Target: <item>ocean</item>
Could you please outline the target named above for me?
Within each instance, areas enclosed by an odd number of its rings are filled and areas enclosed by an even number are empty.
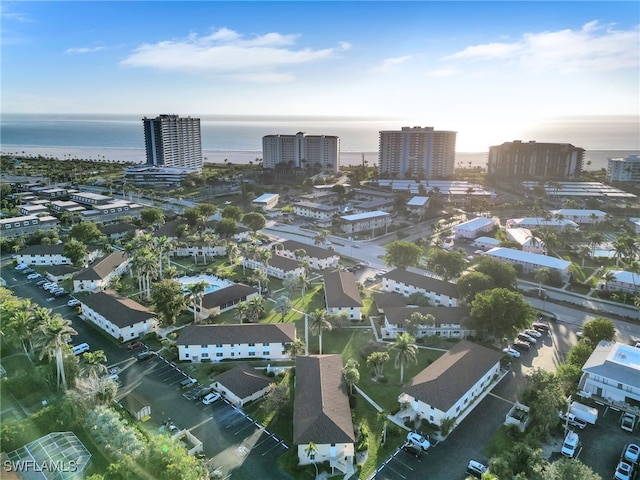
[[[0,117],[0,150],[4,153],[22,153],[62,159],[81,158],[141,163],[145,161],[142,116],[136,115],[4,114]],[[358,164],[364,159],[370,165],[377,164],[378,134],[379,130],[398,129],[406,123],[393,119],[369,119],[357,118],[206,115],[200,115],[203,154],[207,162],[221,162],[225,160],[235,163],[247,163],[262,156],[262,136],[270,134],[292,134],[301,131],[311,134],[337,135],[340,139],[341,163],[347,165]],[[608,157],[622,157],[640,151],[638,126],[634,119],[625,118],[614,122],[601,122],[567,121],[562,124],[554,123],[526,132],[523,141],[529,140],[571,143],[586,149],[585,163],[590,162],[588,169],[606,168]],[[488,149],[483,152],[456,152],[456,166],[485,166]]]

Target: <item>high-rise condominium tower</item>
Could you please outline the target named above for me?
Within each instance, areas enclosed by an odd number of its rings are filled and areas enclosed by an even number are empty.
[[[291,162],[291,166],[305,168],[318,167],[324,171],[334,172],[338,170],[339,162],[339,140],[338,136],[316,135],[308,135],[302,132],[292,135],[268,135],[263,137],[263,167],[273,169],[279,164]]]
[[[455,160],[456,132],[450,131],[435,131],[433,127],[402,127],[400,131],[379,131],[379,170],[381,174],[387,174],[392,177],[403,177],[407,175],[417,178],[440,178],[453,175]]]
[[[489,147],[488,170],[488,175],[499,178],[537,179],[546,180],[565,180],[576,179],[580,177],[585,150],[566,143],[544,143],[513,141]]]
[[[203,162],[201,140],[200,119],[188,117],[182,118],[177,115],[168,115],[164,114],[152,119],[143,118],[147,164],[162,167],[183,167],[202,170]]]

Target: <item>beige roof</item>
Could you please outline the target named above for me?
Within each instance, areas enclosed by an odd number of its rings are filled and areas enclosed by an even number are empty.
[[[336,271],[324,274],[324,288],[327,308],[362,307],[362,302],[359,290],[353,273],[349,272],[341,272]]]
[[[128,260],[128,258],[126,254],[122,252],[114,252],[98,260],[91,266],[79,272],[74,278],[74,280],[101,280],[105,278],[115,270],[115,269]]]

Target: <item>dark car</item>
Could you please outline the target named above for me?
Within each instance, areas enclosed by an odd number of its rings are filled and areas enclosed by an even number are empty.
[[[139,353],[136,357],[138,361],[142,361],[150,359],[153,354],[152,353],[148,351],[144,351],[144,352]]]
[[[139,341],[137,341],[127,345],[127,349],[131,350],[136,349],[143,346],[144,345],[143,342]]]
[[[521,340],[517,340],[513,342],[512,347],[522,352],[526,352],[530,351],[530,344],[527,342]]]
[[[417,458],[418,458],[422,456],[423,452],[422,448],[410,442],[406,442],[402,445],[401,449]]]

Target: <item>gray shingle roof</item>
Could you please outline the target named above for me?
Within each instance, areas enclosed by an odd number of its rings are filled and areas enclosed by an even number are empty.
[[[446,295],[452,298],[458,298],[458,290],[455,284],[438,279],[400,269],[395,269],[383,275],[383,279],[386,278],[393,280],[397,282],[416,287],[428,291]]]
[[[591,376],[597,376],[609,379],[614,383],[620,383],[640,389],[640,348],[618,343],[601,341],[584,365],[582,371],[587,373]]]
[[[399,307],[403,307],[407,305],[407,301],[405,297],[404,297],[398,293],[393,292],[391,293],[373,293],[373,299],[375,304],[378,311],[383,312],[388,308]]]
[[[207,294],[202,297],[202,304],[204,308],[209,309],[217,307],[237,300],[241,301],[247,297],[247,296],[257,292],[257,289],[240,283],[219,289]]]
[[[337,271],[324,274],[324,288],[327,308],[338,307],[362,307],[362,302],[359,290],[353,273],[349,272],[342,272]]]
[[[132,299],[120,296],[116,291],[107,290],[106,291],[95,293],[81,299],[81,303],[107,319],[114,324],[121,328],[133,325],[146,320],[155,319],[156,314],[142,305]]]
[[[278,255],[273,255],[268,262],[269,266],[271,266],[275,268],[280,269],[286,272],[292,271],[300,267],[300,262],[289,258]]]
[[[439,410],[446,412],[483,376],[502,359],[503,353],[466,341],[462,340],[412,379],[402,390],[406,394]]]
[[[470,308],[466,307],[451,307],[447,308],[437,307],[387,307],[385,310],[385,315],[390,324],[401,325],[405,320],[410,318],[412,314],[417,312],[423,315],[434,315],[436,325],[447,324],[463,324],[468,320],[470,313]]]
[[[268,343],[289,343],[295,341],[296,335],[295,325],[291,323],[275,323],[271,324],[237,324],[215,325],[188,325],[182,329],[180,334],[176,342],[177,345],[206,345],[229,344]]]
[[[114,270],[128,259],[127,255],[122,252],[114,252],[98,260],[91,266],[79,272],[74,278],[74,280],[101,280],[105,278],[114,271]]]
[[[325,259],[337,256],[335,252],[313,245],[303,243],[293,240],[285,240],[282,244],[285,250],[293,252],[296,250],[301,249],[305,250],[309,257],[321,259]]]
[[[298,445],[312,442],[319,444],[353,443],[355,439],[348,396],[347,386],[342,373],[342,359],[340,355],[296,356],[296,378],[294,408],[294,421],[293,444]]]
[[[273,383],[273,379],[268,378],[259,371],[247,365],[239,365],[231,369],[216,376],[214,380],[242,399],[250,396],[257,392],[262,390]]]

